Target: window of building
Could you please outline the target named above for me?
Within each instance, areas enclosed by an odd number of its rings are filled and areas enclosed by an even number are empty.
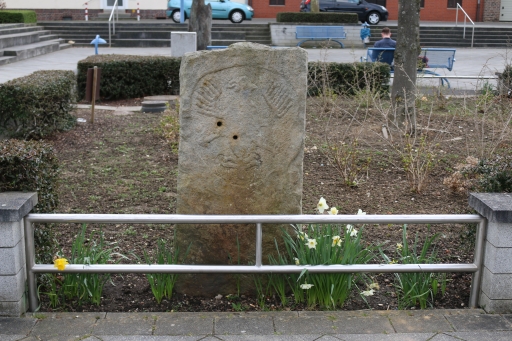
[[[459,4],[462,6],[462,0],[448,0],[447,3],[447,8],[456,8],[458,3]]]
[[[269,5],[285,5],[285,0],[269,0]]]
[[[423,8],[424,8],[424,6],[425,0],[420,0],[420,7]]]

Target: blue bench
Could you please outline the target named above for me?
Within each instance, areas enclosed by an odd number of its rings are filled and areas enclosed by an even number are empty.
[[[225,49],[229,47],[227,46],[207,46],[207,50],[212,50]]]
[[[296,45],[299,46],[306,41],[321,40],[325,40],[334,41],[340,44],[341,47],[344,48],[343,42],[337,41],[340,39],[346,39],[346,33],[343,26],[296,26],[296,39],[303,39]]]
[[[452,71],[455,60],[455,55],[456,49],[448,48],[422,48],[418,58],[419,66],[418,73],[440,76],[439,74],[427,69],[447,69],[448,71]],[[393,66],[395,48],[368,48],[367,51],[366,61],[375,62],[382,62]],[[448,87],[451,87],[447,78],[441,78],[442,86],[446,82]]]

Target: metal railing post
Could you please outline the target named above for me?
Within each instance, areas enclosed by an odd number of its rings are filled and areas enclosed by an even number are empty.
[[[262,224],[257,222],[256,227],[256,258],[255,262],[257,267],[261,267],[262,263]]]
[[[34,233],[33,226],[32,222],[28,219],[24,219],[25,239],[25,245],[26,267],[27,274],[28,292],[29,310],[33,312],[37,310],[38,304],[37,290],[37,286],[35,274],[32,270],[35,265],[35,250]]]
[[[474,258],[473,262],[477,266],[478,270],[472,274],[472,279],[471,288],[469,302],[469,308],[478,308],[480,290],[481,282],[482,271],[482,267],[484,251],[485,239],[487,224],[487,219],[485,219],[477,225],[477,230],[475,243]]]

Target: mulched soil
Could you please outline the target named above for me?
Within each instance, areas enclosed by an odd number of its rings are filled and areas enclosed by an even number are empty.
[[[421,126],[425,128],[422,133],[437,141],[435,167],[432,171],[428,185],[421,193],[412,192],[398,155],[393,148],[394,143],[382,137],[382,116],[386,105],[365,107],[343,102],[341,98],[328,101],[321,99],[308,99],[306,143],[304,161],[303,213],[314,214],[319,197],[325,197],[329,205],[337,206],[341,214],[354,214],[360,209],[370,214],[452,214],[473,213],[467,202],[467,193],[454,193],[443,185],[443,179],[452,173],[456,164],[463,161],[467,155],[478,151],[475,146],[481,139],[472,116],[460,114],[465,103],[432,98],[420,106]],[[78,123],[74,129],[57,134],[48,139],[53,145],[62,165],[59,213],[175,213],[178,156],[169,142],[162,137],[157,128],[163,115],[97,110],[95,123]],[[138,274],[112,275],[112,282],[106,284],[101,305],[81,305],[76,302],[67,302],[57,310],[74,311],[207,311],[262,310],[252,295],[220,297],[194,297],[178,294],[158,305],[154,299],[146,277]],[[120,252],[131,258],[120,262],[134,263],[142,258],[145,250],[151,254],[159,238],[172,239],[173,226],[116,224],[112,225],[88,225],[88,231],[102,229],[106,242],[116,242]],[[412,243],[417,235],[420,243],[435,232],[440,234],[436,247],[440,263],[471,263],[473,255],[472,226],[452,223],[452,225],[408,226],[408,238]],[[355,138],[359,144],[358,164],[371,157],[368,169],[362,173],[357,186],[347,186],[326,152],[339,141],[349,141]],[[355,292],[344,306],[343,310],[370,309],[397,309],[398,304],[392,274],[376,274],[371,277],[380,284],[380,289],[365,301]],[[433,308],[464,308],[468,304],[471,274],[455,273],[449,275],[446,296],[436,298]],[[402,237],[402,225],[371,225],[364,228],[364,239],[367,243],[382,246],[386,253],[391,255]],[[69,253],[72,242],[80,228],[78,224],[54,226],[54,233],[65,255]],[[277,297],[268,297],[266,309],[312,309],[300,305],[281,307]],[[101,103],[117,106],[140,105],[140,99]],[[77,110],[72,114],[89,122],[90,110]],[[46,296],[42,294],[42,311],[52,311]],[[508,141],[505,137],[500,144],[506,146]]]

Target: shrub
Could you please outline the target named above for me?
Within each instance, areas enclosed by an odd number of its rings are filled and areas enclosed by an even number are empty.
[[[37,23],[37,17],[35,11],[29,10],[2,10],[0,13],[0,24],[7,23],[23,23],[27,24],[32,23]]]
[[[81,99],[85,98],[85,94],[87,75],[87,69],[97,66],[101,69],[100,92],[100,97],[108,99],[136,98],[151,95],[176,94],[179,92],[179,71],[181,63],[181,58],[172,57],[154,56],[112,55],[94,55],[78,62],[78,73],[77,77],[78,87],[78,95]]]
[[[322,13],[300,12],[281,12],[277,14],[276,19],[277,22],[305,23],[353,23],[358,24],[358,15],[355,13]]]
[[[390,78],[390,65],[383,63],[345,63],[323,62],[310,62],[308,65],[308,95],[319,95],[327,91],[342,94],[354,95],[360,91],[365,90],[380,92],[382,93],[388,91],[388,85]]]
[[[51,145],[42,142],[34,141],[23,141],[13,139],[0,141],[0,192],[7,191],[38,191],[38,203],[34,209],[34,212],[43,213],[48,213],[52,212],[57,208],[58,202],[58,195],[57,191],[59,167],[58,161],[53,152]],[[56,246],[54,239],[52,235],[51,226],[46,224],[38,224],[34,232],[36,251],[36,261],[44,263],[50,263]]]
[[[51,71],[37,71],[27,76],[19,78],[0,84],[0,133],[9,137],[32,138],[41,138],[59,130],[68,129],[74,125],[75,119],[70,114],[75,98],[75,77],[72,71],[49,70]]]

